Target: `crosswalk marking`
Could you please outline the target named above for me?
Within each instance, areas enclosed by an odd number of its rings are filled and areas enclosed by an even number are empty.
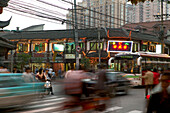
[[[108,108],[104,111],[98,113],[105,113],[118,110],[123,108],[124,107],[115,106],[113,107]]]
[[[32,113],[43,112],[54,109],[60,108],[62,106],[59,106],[55,107],[57,106],[54,107],[42,108],[34,110],[29,111],[31,110],[23,112],[17,112],[20,113]]]
[[[126,113],[143,113],[143,112],[138,110],[135,110],[131,111]]]
[[[45,106],[46,107],[52,105],[54,105],[62,103],[63,102],[52,102],[54,103],[49,103],[37,105],[34,105],[26,107],[27,108],[36,108]]]
[[[42,100],[33,102],[28,103],[31,104],[37,104],[41,102],[41,103],[54,101],[59,101],[67,99],[62,97],[61,98],[49,99]]]
[[[60,109],[62,109],[64,105],[64,101],[65,102],[67,101],[67,97],[55,96],[48,96],[50,97],[45,97],[40,100],[36,100],[33,102],[31,102],[27,104],[22,108],[17,110],[18,109],[14,110],[16,109],[12,110],[15,111],[13,113],[16,111],[17,111],[16,113],[65,113],[71,112],[68,110],[74,111],[83,109],[80,107],[78,110],[78,106],[75,108],[68,109],[62,110]],[[95,111],[95,109],[90,110],[92,111],[87,111],[87,113],[113,113],[113,112],[117,113],[122,112],[120,111],[124,108],[121,106],[111,105],[107,107],[106,110],[102,111]],[[125,111],[121,113],[143,113],[143,111],[137,110],[132,110],[130,111]]]

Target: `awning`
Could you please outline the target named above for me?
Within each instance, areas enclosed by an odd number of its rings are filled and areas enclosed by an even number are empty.
[[[89,57],[99,57],[99,52],[97,50],[96,52],[92,52],[87,54],[86,56]],[[101,51],[101,57],[105,58],[105,57],[109,56],[108,55],[107,51]]]

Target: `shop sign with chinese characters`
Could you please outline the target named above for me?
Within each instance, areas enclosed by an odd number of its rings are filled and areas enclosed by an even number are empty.
[[[116,41],[110,40],[109,42],[108,40],[108,44],[107,51],[110,52],[132,52],[133,41]]]

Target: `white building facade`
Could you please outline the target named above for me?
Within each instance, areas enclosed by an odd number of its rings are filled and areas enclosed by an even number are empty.
[[[158,0],[154,0],[153,2],[149,1],[141,2],[136,5],[127,4],[127,6],[126,6],[128,10],[127,10],[126,14],[127,12],[127,21],[131,23],[145,22],[156,21],[160,21],[161,19],[162,18],[158,18],[155,16],[153,15],[161,15],[161,2]],[[170,4],[166,3],[168,2],[163,2],[163,14],[170,14]],[[167,15],[167,17],[165,16],[164,15],[164,20],[170,20],[170,17],[169,19]]]
[[[125,15],[126,17],[126,0],[83,0],[83,2],[78,3],[77,10],[77,18],[78,28],[81,29],[90,28],[105,27],[112,28],[116,28],[120,27],[125,24],[126,20]],[[72,29],[74,24],[74,10],[70,9],[69,13],[68,13],[66,18],[70,23],[67,22],[67,24],[66,28],[68,29]]]

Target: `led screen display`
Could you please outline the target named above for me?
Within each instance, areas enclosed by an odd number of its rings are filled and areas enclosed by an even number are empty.
[[[53,50],[56,51],[62,51],[60,52],[64,51],[64,45],[60,44],[53,44]]]
[[[132,52],[132,49],[133,41],[108,41],[108,46],[107,51],[110,52]]]

